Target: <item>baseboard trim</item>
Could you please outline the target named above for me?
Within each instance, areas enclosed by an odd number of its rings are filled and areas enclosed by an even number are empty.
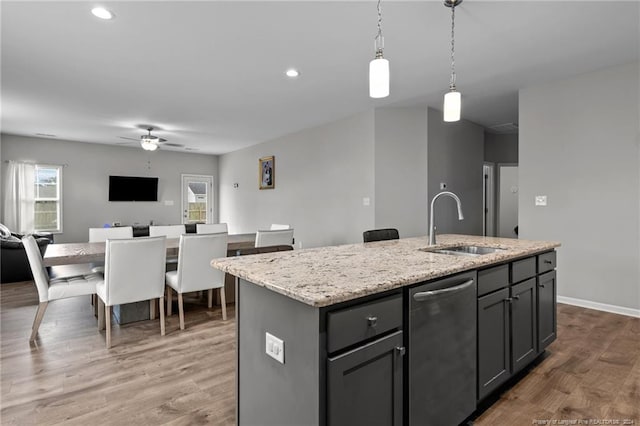
[[[629,316],[634,317],[640,317],[640,309],[636,309],[607,304],[585,300],[574,298],[562,296],[557,296],[557,302],[596,310]]]

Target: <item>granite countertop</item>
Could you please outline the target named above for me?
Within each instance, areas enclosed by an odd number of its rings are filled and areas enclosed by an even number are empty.
[[[311,306],[322,307],[460,272],[474,269],[550,250],[561,245],[557,242],[446,234],[437,236],[438,245],[428,248],[434,249],[465,245],[487,246],[506,249],[498,252],[474,257],[432,253],[419,250],[428,247],[428,237],[419,237],[368,243],[364,243],[216,259],[212,260],[211,266]]]

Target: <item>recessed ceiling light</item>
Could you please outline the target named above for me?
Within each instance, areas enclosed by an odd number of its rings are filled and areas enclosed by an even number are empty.
[[[295,78],[299,76],[300,74],[301,73],[297,70],[292,68],[290,69],[288,69],[285,74],[289,77],[291,78]]]
[[[96,7],[91,10],[92,14],[100,19],[109,20],[114,18],[114,14],[110,11],[102,7]]]

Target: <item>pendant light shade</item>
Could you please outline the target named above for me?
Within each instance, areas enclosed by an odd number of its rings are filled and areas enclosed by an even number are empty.
[[[381,57],[371,61],[369,67],[369,93],[371,98],[383,98],[389,96],[389,61]]]
[[[445,94],[444,99],[443,114],[443,118],[445,122],[454,122],[460,120],[461,112],[461,93],[454,89]]]

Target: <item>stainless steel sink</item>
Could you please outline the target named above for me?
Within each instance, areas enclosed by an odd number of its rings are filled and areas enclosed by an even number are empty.
[[[456,246],[454,247],[445,248],[439,249],[427,248],[419,249],[423,251],[443,254],[461,256],[478,256],[500,252],[505,251],[505,249],[498,248],[492,247],[470,246]]]

